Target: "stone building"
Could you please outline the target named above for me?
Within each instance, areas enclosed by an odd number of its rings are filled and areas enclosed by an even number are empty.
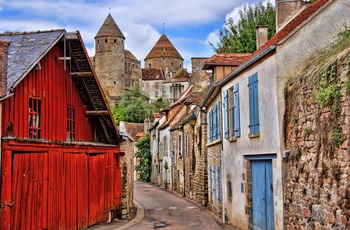
[[[125,89],[129,89],[141,81],[141,64],[130,51],[124,49],[124,44],[125,38],[112,16],[109,13],[95,37],[95,56],[91,59],[104,92],[111,105],[115,105],[120,99],[123,96]]]
[[[191,77],[183,67],[183,59],[177,50],[173,45],[165,34],[162,34],[161,36],[144,60],[145,62],[145,67],[142,71],[142,92],[153,102],[160,98],[167,100],[171,103],[175,102],[189,86]]]

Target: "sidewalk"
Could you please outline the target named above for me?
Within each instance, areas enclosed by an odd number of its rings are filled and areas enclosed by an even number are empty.
[[[145,213],[144,208],[138,201],[134,200],[134,203],[135,207],[132,211],[130,215],[129,219],[124,220],[120,220],[116,219],[109,223],[103,223],[89,227],[88,229],[99,230],[120,230],[131,229],[132,226],[137,223],[141,221],[144,217]]]

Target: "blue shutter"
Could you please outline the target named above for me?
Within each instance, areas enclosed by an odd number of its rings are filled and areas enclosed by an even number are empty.
[[[254,131],[255,133],[259,132],[259,111],[258,94],[258,75],[257,73],[253,75],[254,77],[253,87],[254,97]]]
[[[218,166],[217,170],[218,168],[218,200],[220,204],[221,198],[221,187],[220,180],[221,182],[220,173],[220,167]]]
[[[211,195],[212,193],[212,166],[209,167],[210,175],[210,188],[209,189]]]
[[[213,112],[211,109],[209,112],[209,140],[212,141],[213,139],[213,131],[212,133],[213,129],[213,124],[212,122]]]
[[[217,118],[216,120],[217,115],[216,106],[214,106],[213,111],[212,120],[213,118],[213,140],[216,140],[217,138]]]
[[[226,139],[229,138],[229,111],[228,106],[229,108],[228,103],[228,90],[225,90],[224,93],[224,134]]]
[[[233,92],[233,105],[234,103],[233,112],[233,117],[234,119],[233,124],[234,132],[234,136],[239,137],[240,135],[240,113],[239,96],[239,83],[238,83],[234,85]]]
[[[217,105],[217,138],[220,138],[221,136],[221,129],[222,131],[221,124],[221,101],[219,101]]]
[[[254,96],[253,77],[254,75],[248,78],[249,96],[249,123],[250,133],[254,133]]]

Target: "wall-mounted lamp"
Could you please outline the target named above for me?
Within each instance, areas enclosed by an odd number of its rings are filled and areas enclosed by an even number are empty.
[[[153,141],[157,140],[156,139],[156,135],[155,132],[152,136]]]
[[[197,117],[196,116],[193,112],[190,116],[190,123],[193,128],[195,126]]]

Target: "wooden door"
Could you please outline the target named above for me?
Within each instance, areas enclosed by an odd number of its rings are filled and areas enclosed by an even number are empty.
[[[272,177],[273,179],[272,170],[272,160],[251,160],[252,178],[252,193],[253,215],[253,229],[274,230],[274,215],[273,192],[273,184]]]
[[[12,229],[48,229],[48,180],[49,182],[48,173],[48,153],[16,153],[13,157],[13,178],[12,189],[13,193],[12,195],[14,203],[11,218],[11,222]]]

